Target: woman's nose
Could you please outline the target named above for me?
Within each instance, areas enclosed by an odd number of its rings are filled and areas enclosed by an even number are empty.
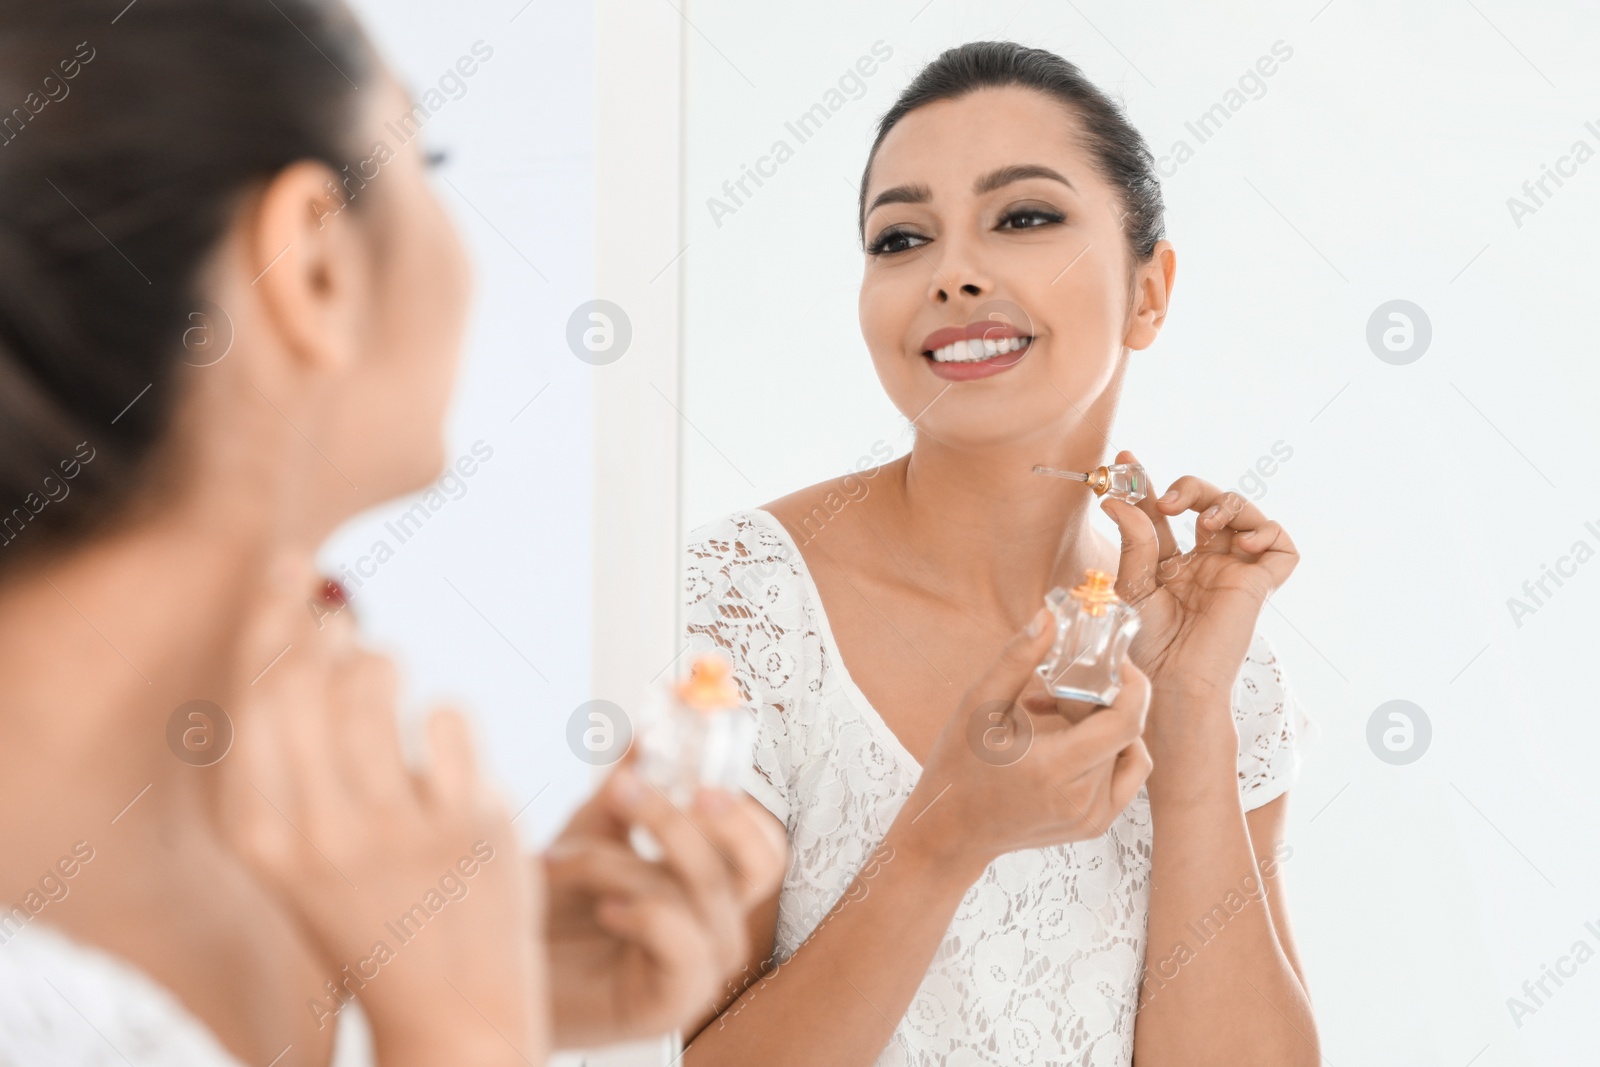
[[[984,290],[976,283],[967,282],[960,285],[959,290],[964,294],[970,296],[981,296]],[[942,284],[937,286],[934,296],[935,302],[944,303],[950,299],[949,290]]]
[[[981,297],[992,291],[993,287],[985,272],[959,250],[943,258],[943,262],[933,263],[933,275],[930,281],[930,299],[939,304],[948,303],[956,292],[969,297]]]

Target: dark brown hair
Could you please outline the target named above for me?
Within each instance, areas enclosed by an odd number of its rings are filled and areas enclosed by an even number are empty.
[[[1134,263],[1148,260],[1157,242],[1165,238],[1164,205],[1154,157],[1142,135],[1128,120],[1122,108],[1091,83],[1077,66],[1051,52],[1011,42],[978,41],[951,48],[923,67],[880,121],[861,179],[858,206],[858,234],[863,242],[867,190],[873,159],[889,131],[910,112],[930,103],[959,98],[982,88],[1017,86],[1034,89],[1064,104],[1080,121],[1090,151],[1102,176],[1117,190],[1125,216],[1123,224]]]
[[[359,100],[377,91],[375,57],[363,33],[342,4],[315,0],[0,0],[0,567],[46,544],[58,548],[136,493],[141,469],[170,424],[184,342],[201,302],[197,275],[249,190],[298,160],[321,160],[337,171],[352,155]]]

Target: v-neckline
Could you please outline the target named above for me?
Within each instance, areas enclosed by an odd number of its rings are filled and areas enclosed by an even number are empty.
[[[798,561],[798,569],[804,585],[804,591],[814,608],[813,613],[824,655],[830,658],[846,697],[869,724],[874,724],[899,761],[912,773],[913,779],[920,777],[923,768],[860,688],[849,672],[832,630],[822,598],[803,553],[787,529],[777,517],[764,509],[751,510],[781,536]]]

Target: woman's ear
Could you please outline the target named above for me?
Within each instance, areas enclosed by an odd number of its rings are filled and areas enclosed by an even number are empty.
[[[1175,276],[1176,262],[1175,247],[1168,241],[1162,240],[1157,243],[1149,260],[1136,268],[1134,277],[1132,313],[1124,343],[1129,349],[1142,350],[1153,344],[1166,317]]]
[[[280,171],[260,195],[245,245],[254,279],[249,286],[258,291],[263,323],[278,334],[284,350],[308,369],[339,370],[351,366],[360,354],[373,287],[371,271],[376,258],[371,251],[368,213],[373,205],[356,205],[326,164],[304,160]]]

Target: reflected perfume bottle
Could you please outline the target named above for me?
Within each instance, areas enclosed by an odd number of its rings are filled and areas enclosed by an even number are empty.
[[[1148,474],[1139,463],[1123,464],[1104,465],[1088,472],[1065,471],[1042,465],[1035,465],[1032,472],[1063,479],[1084,482],[1099,496],[1108,495],[1131,504],[1135,504],[1149,494]]]
[[[1111,704],[1121,687],[1120,667],[1127,649],[1140,624],[1137,611],[1115,593],[1111,574],[1090,568],[1083,583],[1069,591],[1060,587],[1050,590],[1045,599],[1056,620],[1056,637],[1049,654],[1036,670],[1053,696],[1101,705]]]
[[[721,654],[707,654],[694,659],[689,676],[664,692],[658,690],[641,725],[639,771],[644,780],[661,790],[673,803],[685,809],[692,804],[697,787],[703,785],[738,791],[744,771],[751,765],[755,724],[733,679],[731,663]]]
[[[741,778],[752,763],[756,726],[733,679],[731,662],[721,654],[707,654],[694,659],[689,677],[666,689],[657,689],[646,707],[639,735],[639,775],[680,809],[689,810],[701,785],[738,792],[742,789]],[[654,861],[664,856],[658,841],[644,827],[635,825],[630,832],[630,843],[641,857]]]

